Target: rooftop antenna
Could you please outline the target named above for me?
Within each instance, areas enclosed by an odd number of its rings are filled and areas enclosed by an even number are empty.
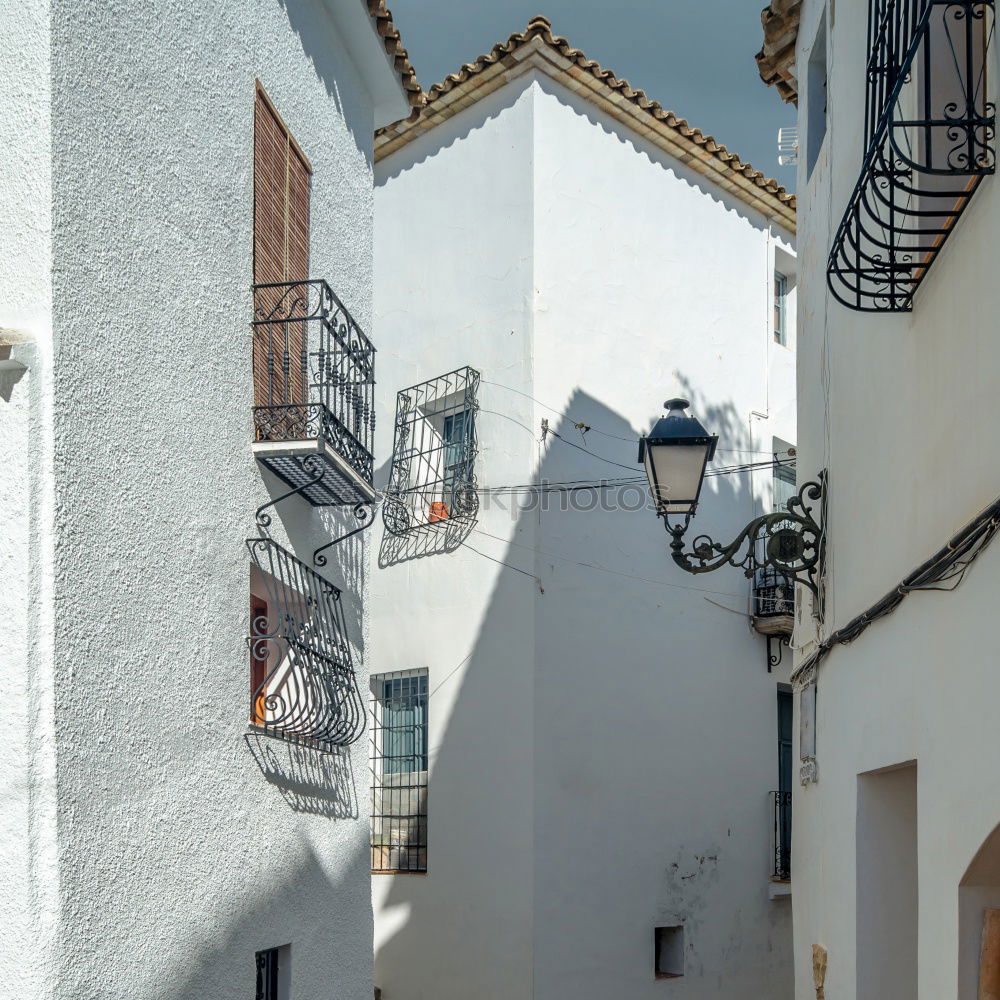
[[[783,166],[794,166],[798,164],[799,137],[797,126],[779,128],[778,133],[778,165]]]

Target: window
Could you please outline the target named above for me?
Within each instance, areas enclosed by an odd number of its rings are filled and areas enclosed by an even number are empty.
[[[250,605],[251,620],[250,635],[250,722],[255,725],[265,726],[266,718],[265,702],[266,698],[267,666],[269,653],[268,630],[268,609],[267,602],[251,592]]]
[[[428,674],[425,669],[377,675],[372,678],[372,733],[371,756],[372,788],[371,868],[373,872],[426,872],[427,866],[428,701]]]
[[[777,691],[778,745],[778,789],[775,798],[774,835],[774,878],[783,881],[789,880],[792,838],[792,791],[793,769],[792,733],[793,725],[793,703],[791,690],[783,687]]]
[[[389,486],[383,509],[383,518],[388,530],[395,535],[429,524],[445,525],[451,519],[474,519],[479,509],[475,477],[475,460],[478,452],[476,420],[479,373],[470,368],[463,368],[401,391],[397,395],[394,444]]]
[[[994,0],[922,0],[905,4],[897,0],[869,0],[865,79],[867,84],[860,173],[836,232],[826,268],[832,295],[847,308],[870,312],[909,312],[919,287],[985,176],[995,173],[996,104],[994,74],[988,73],[994,41]],[[852,117],[861,132],[860,106]]]
[[[684,975],[684,929],[682,924],[676,926],[656,927],[654,935],[654,968],[655,978],[677,978]]]
[[[828,107],[828,90],[826,12],[824,7],[820,15],[820,25],[813,43],[808,62],[807,87],[807,178],[811,176],[824,142],[827,129]]]
[[[787,504],[796,494],[796,480],[795,447],[775,437],[772,445],[774,457],[774,463],[772,467],[772,511],[777,512],[787,510]]]
[[[256,1000],[288,1000],[290,993],[290,944],[285,946],[258,951],[255,956],[256,972]]]
[[[250,628],[248,637],[250,677],[249,722],[262,735],[324,750],[351,744],[363,736],[367,722],[366,702],[353,671],[353,647],[348,633],[340,590],[270,538],[259,537],[246,540],[251,557],[250,590]]]
[[[776,271],[774,275],[774,341],[782,345],[787,344],[787,332],[786,328],[787,318],[787,288],[788,282],[785,275]]]

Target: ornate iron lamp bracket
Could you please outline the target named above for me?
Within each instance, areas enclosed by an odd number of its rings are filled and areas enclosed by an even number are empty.
[[[751,521],[730,544],[723,545],[704,534],[696,537],[688,551],[684,551],[684,535],[690,523],[692,514],[686,514],[681,524],[671,524],[668,515],[664,515],[665,527],[672,537],[671,550],[675,563],[686,571],[694,574],[709,572],[726,565],[743,569],[747,577],[769,566],[810,590],[815,598],[819,597],[818,581],[824,550],[825,493],[826,471],[819,473],[818,480],[806,483],[788,503],[786,510],[763,515]]]
[[[360,522],[359,526],[335,538],[316,549],[313,554],[313,560],[314,564],[321,567],[326,565],[328,561],[326,556],[322,552],[359,533],[372,524],[374,520],[373,515],[372,503],[357,503],[352,510],[356,519]]]

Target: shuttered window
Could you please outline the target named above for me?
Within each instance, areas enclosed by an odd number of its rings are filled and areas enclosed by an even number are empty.
[[[256,87],[254,141],[254,252],[253,267],[255,284],[305,282],[309,274],[309,250],[311,166],[259,83]],[[304,354],[308,347],[306,324],[293,322],[261,325],[255,328],[253,351],[255,406],[307,403]],[[254,307],[266,315],[273,310],[286,313],[299,296],[277,289],[257,293]],[[306,301],[306,288],[302,288],[302,302]]]

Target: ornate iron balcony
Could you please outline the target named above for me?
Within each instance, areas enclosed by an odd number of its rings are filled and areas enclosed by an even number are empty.
[[[902,312],[911,310],[913,297],[982,180],[995,171],[995,106],[987,89],[994,84],[987,72],[994,29],[994,0],[869,0],[867,91],[865,125],[866,150],[861,172],[828,256],[828,284],[836,300],[857,311]]]
[[[340,597],[340,590],[269,538],[247,539],[258,586],[267,591],[266,608],[254,616],[248,641],[252,672],[255,664],[263,664],[262,678],[251,691],[250,717],[252,730],[290,742],[312,746],[327,751],[356,742],[366,730],[366,709],[356,681]]]
[[[376,495],[373,487],[374,387],[374,347],[324,279],[298,282],[254,285],[253,345],[255,457],[315,506],[370,503]],[[317,483],[302,462],[309,455],[319,455],[325,471]]]

